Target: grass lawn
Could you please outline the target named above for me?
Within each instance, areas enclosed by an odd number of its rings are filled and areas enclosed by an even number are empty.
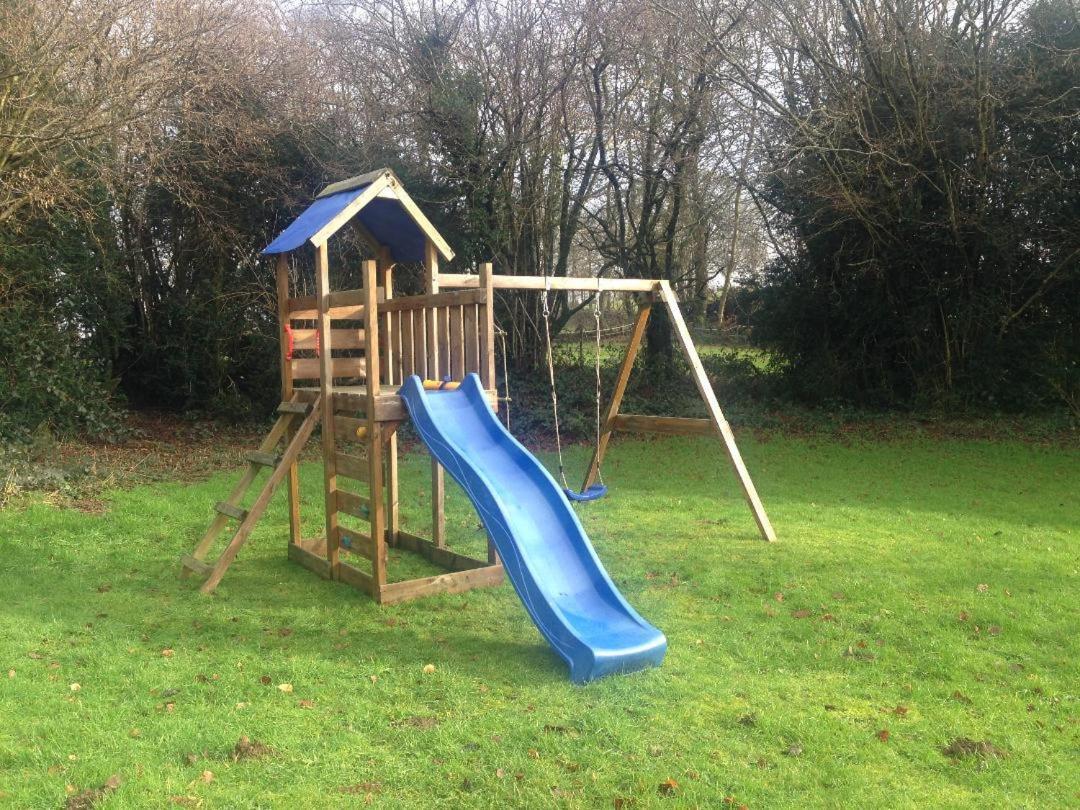
[[[88,514],[41,503],[0,513],[0,806],[58,807],[88,789],[101,807],[240,807],[413,806],[724,807],[835,806],[1063,806],[1080,804],[1078,589],[1080,450],[1030,443],[922,439],[852,442],[743,433],[741,445],[781,541],[762,544],[716,444],[704,439],[617,442],[605,470],[612,494],[579,510],[603,562],[630,602],[669,637],[663,668],[574,688],[508,586],[382,608],[345,586],[323,581],[285,560],[285,510],[282,492],[215,596],[202,598],[192,582],[177,580],[177,557],[190,549],[237,472],[218,473],[205,482],[152,484],[109,494],[105,514]],[[412,453],[402,464],[405,528],[427,530],[427,456]],[[449,521],[451,541],[478,551],[483,538],[461,493],[452,491]],[[312,535],[321,519],[320,468],[306,464],[303,491]],[[574,469],[584,468],[585,448],[574,448]]]

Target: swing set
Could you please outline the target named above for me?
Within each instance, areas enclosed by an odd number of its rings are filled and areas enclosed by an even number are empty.
[[[599,458],[596,467],[596,482],[583,487],[581,491],[575,491],[568,485],[565,470],[559,421],[558,401],[553,358],[553,344],[550,331],[550,307],[549,302],[550,278],[545,276],[546,282],[541,298],[545,337],[545,354],[549,378],[558,462],[558,469],[563,491],[569,500],[575,502],[587,502],[597,500],[607,494],[607,488],[603,481]],[[601,433],[601,377],[600,373],[601,345],[600,297],[602,293],[598,292],[593,299],[593,310],[595,325],[595,447],[599,449]]]
[[[288,558],[323,577],[355,586],[383,603],[498,584],[504,579],[504,565],[489,532],[486,560],[447,548],[444,468],[432,453],[430,537],[403,530],[399,517],[397,427],[414,416],[405,393],[414,377],[422,381],[415,399],[482,395],[490,409],[498,412],[501,400],[496,389],[494,299],[498,290],[539,290],[543,306],[547,363],[555,421],[560,483],[568,501],[587,502],[603,497],[607,491],[600,469],[614,432],[698,435],[719,438],[764,541],[776,537],[696,350],[672,288],[666,280],[496,275],[489,264],[481,265],[479,275],[440,273],[438,260],[452,260],[454,253],[390,170],[383,169],[330,185],[263,252],[276,260],[281,382],[279,418],[259,448],[245,456],[249,466],[228,497],[215,505],[212,524],[183,562],[182,574],[204,577],[202,592],[212,593],[249,537],[278,485],[287,483],[289,509]],[[594,450],[580,490],[568,486],[563,458],[551,337],[549,296],[554,290],[593,293],[596,328],[596,417]],[[709,416],[703,419],[626,414],[619,411],[652,307],[665,307]],[[639,308],[606,410],[602,409],[600,382],[600,295],[635,294]],[[298,456],[318,425],[321,429],[325,532],[306,538],[301,517]],[[328,241],[347,225],[360,234],[376,258],[362,262],[360,288],[335,290],[330,287]],[[388,574],[389,547],[419,555],[445,571],[433,576],[398,581]],[[288,256],[301,250],[314,252],[316,295],[296,295]],[[423,265],[425,294],[394,297],[394,267],[406,263]],[[231,523],[223,550],[211,561],[211,549]]]

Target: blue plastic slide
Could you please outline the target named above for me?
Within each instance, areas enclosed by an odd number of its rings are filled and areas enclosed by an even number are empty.
[[[419,377],[411,375],[399,391],[419,434],[437,460],[463,488],[476,509],[503,562],[505,570],[536,626],[569,667],[571,680],[580,684],[612,673],[631,671],[662,663],[667,644],[665,636],[646,621],[625,601],[603,568],[571,505],[550,473],[501,424],[490,407],[477,375],[471,373],[456,391],[425,391]]]

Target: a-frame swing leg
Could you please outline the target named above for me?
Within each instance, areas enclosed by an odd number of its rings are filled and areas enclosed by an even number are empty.
[[[680,344],[690,364],[695,383],[706,404],[712,423],[721,436],[728,456],[761,534],[766,541],[774,541],[776,536],[753,483],[742,459],[729,424],[724,417],[711,384],[707,376],[684,320],[676,297],[667,280],[661,280],[660,284],[661,296],[665,303]]]
[[[642,301],[620,369],[608,408],[601,425],[600,435],[582,486],[582,492],[586,491],[597,479],[613,429],[615,418],[618,414],[631,372],[639,350],[651,310],[652,300],[651,295]]]

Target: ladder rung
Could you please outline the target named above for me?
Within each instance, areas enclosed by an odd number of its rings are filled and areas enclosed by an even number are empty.
[[[182,566],[188,569],[195,573],[205,576],[209,575],[213,571],[214,566],[203,561],[196,559],[189,555],[184,555],[181,559]]]
[[[214,508],[216,512],[233,518],[237,520],[243,521],[247,514],[247,510],[227,502],[217,502]]]
[[[277,413],[300,414],[306,414],[310,409],[310,403],[298,402],[288,401],[290,402],[281,402],[277,408]]]
[[[348,491],[342,490],[335,490],[335,498],[337,511],[366,520],[370,518],[370,512],[369,499]]]
[[[341,476],[363,482],[367,481],[369,477],[368,459],[338,452],[334,457],[335,461],[336,473]]]
[[[246,452],[244,456],[249,463],[270,467],[276,467],[280,462],[281,457],[272,453],[261,452],[257,451]]]

